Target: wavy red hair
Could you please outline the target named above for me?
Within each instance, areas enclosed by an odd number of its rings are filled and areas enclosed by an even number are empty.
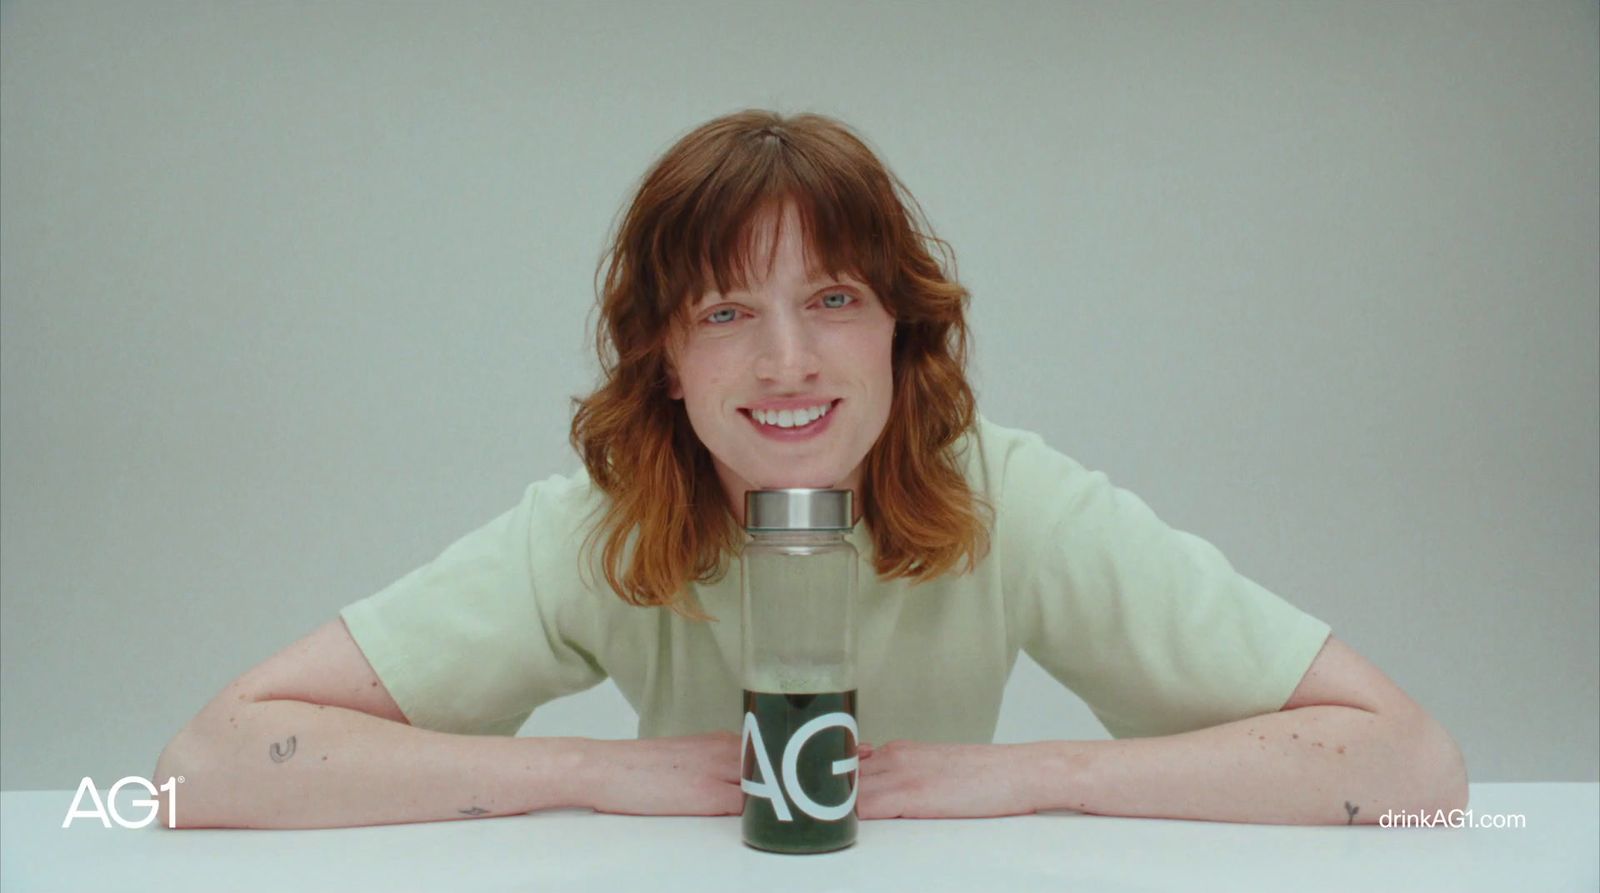
[[[686,593],[690,581],[716,582],[745,541],[706,449],[697,438],[682,403],[668,398],[669,345],[694,299],[711,289],[724,293],[746,284],[759,223],[791,201],[798,211],[808,252],[831,272],[848,272],[869,285],[895,320],[892,408],[885,429],[865,458],[860,495],[880,577],[927,580],[949,571],[964,554],[969,572],[988,551],[993,508],[969,488],[953,446],[976,422],[976,400],[965,374],[970,341],[964,313],[970,294],[956,280],[950,246],[932,234],[915,199],[858,136],[837,120],[814,114],[786,116],[763,110],[747,110],[714,119],[682,137],[646,172],[596,271],[600,325],[594,333],[603,381],[588,397],[575,397],[570,439],[595,485],[607,495],[603,516],[584,540],[585,555],[603,538],[603,572],[614,593],[634,606],[663,606],[692,619],[709,619]],[[948,276],[930,249],[950,258]]]

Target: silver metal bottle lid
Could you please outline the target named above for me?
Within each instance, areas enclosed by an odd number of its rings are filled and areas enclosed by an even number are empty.
[[[853,526],[853,492],[848,489],[793,489],[750,490],[745,492],[745,528],[749,532],[823,530],[850,530]]]

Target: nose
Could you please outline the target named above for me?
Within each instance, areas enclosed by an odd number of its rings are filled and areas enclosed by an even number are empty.
[[[796,318],[793,314],[777,313],[768,316],[763,325],[755,366],[756,375],[763,381],[786,387],[801,386],[820,373],[820,361],[813,344],[813,334],[803,320]]]

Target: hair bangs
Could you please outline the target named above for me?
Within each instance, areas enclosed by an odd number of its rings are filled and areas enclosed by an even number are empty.
[[[682,284],[669,292],[678,296],[671,312],[681,323],[691,307],[708,295],[748,291],[753,279],[769,276],[784,234],[785,208],[792,206],[799,222],[807,276],[814,278],[858,278],[887,301],[893,279],[887,252],[870,250],[883,240],[881,234],[892,231],[890,220],[893,209],[883,207],[878,194],[862,185],[862,179],[844,170],[821,168],[790,148],[779,148],[769,154],[723,164],[675,232],[680,234],[677,243],[665,246],[665,256],[699,262],[685,265],[674,278]]]

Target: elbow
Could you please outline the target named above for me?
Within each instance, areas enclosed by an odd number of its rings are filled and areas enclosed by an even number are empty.
[[[1418,794],[1425,809],[1449,811],[1467,809],[1470,794],[1468,772],[1464,756],[1457,742],[1444,726],[1431,717],[1423,716],[1423,729],[1412,737],[1416,744],[1412,765],[1413,777],[1425,782]]]
[[[178,793],[184,782],[177,782],[163,789],[169,779],[182,778],[186,781],[201,777],[198,761],[202,753],[190,728],[186,727],[165,746],[158,757],[152,780],[157,789],[158,812],[156,826],[162,828],[187,828],[202,827],[195,820],[192,798],[184,797]],[[183,807],[176,805],[181,801]]]
[[[1468,806],[1470,795],[1468,774],[1463,756],[1457,744],[1451,738],[1449,745],[1451,771],[1441,785],[1447,810],[1465,810]]]

